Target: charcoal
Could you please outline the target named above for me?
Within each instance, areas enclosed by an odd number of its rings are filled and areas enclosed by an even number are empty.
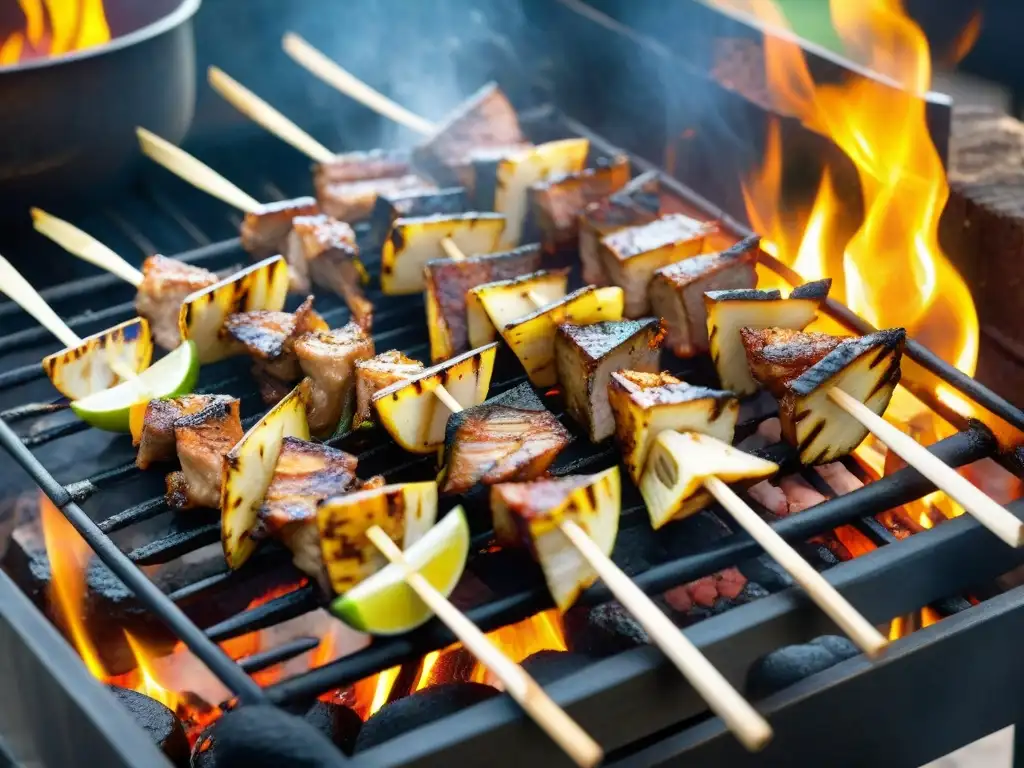
[[[357,737],[362,726],[362,720],[352,709],[337,703],[318,700],[305,715],[304,719],[332,741],[339,748],[347,754],[353,754]]]
[[[176,714],[163,704],[149,697],[137,692],[115,686],[108,686],[109,689],[139,725],[159,748],[172,764],[180,768],[188,768],[190,760],[190,746],[183,727]]]
[[[768,596],[769,591],[759,584],[748,580],[742,572],[735,568],[729,568],[715,574],[675,588],[665,593],[663,599],[670,617],[678,626],[688,626],[703,619],[723,613],[730,609],[753,601]]]
[[[749,581],[754,582],[764,588],[770,593],[780,592],[792,586],[793,580],[789,573],[767,554],[763,555],[740,564],[738,568]]]
[[[533,654],[522,661],[521,666],[542,686],[578,671],[593,663],[596,659],[587,655],[566,651],[542,650]]]
[[[401,734],[442,718],[497,695],[498,691],[493,687],[477,683],[455,682],[427,688],[386,706],[366,721],[356,741],[356,753],[385,742]]]
[[[628,575],[633,576],[648,570],[653,566],[665,560],[667,556],[658,535],[644,519],[642,524],[622,528],[617,538],[612,556],[613,561]]]
[[[785,647],[772,652],[758,660],[748,671],[747,690],[751,697],[758,699],[784,689],[811,675],[818,673],[858,654],[857,648],[846,638],[835,636],[822,636],[806,644]]]
[[[563,620],[567,648],[572,652],[599,657],[607,656],[650,643],[648,635],[639,623],[617,602],[610,602],[595,607],[575,606],[566,612]]]
[[[668,524],[658,531],[659,538],[669,558],[675,559],[702,552],[720,540],[731,535],[731,531],[721,519],[711,512],[705,511]]]
[[[326,736],[303,718],[288,714],[270,705],[246,705],[227,713],[200,737],[193,750],[192,768],[278,768],[285,765],[291,768],[339,768],[347,763],[344,757]]]
[[[943,617],[948,617],[968,609],[972,606],[971,602],[962,596],[954,596],[931,603],[931,607]]]

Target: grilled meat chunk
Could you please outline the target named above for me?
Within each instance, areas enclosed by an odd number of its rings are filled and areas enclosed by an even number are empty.
[[[656,270],[670,264],[698,255],[703,248],[708,225],[682,214],[670,214],[644,225],[625,228],[604,237],[600,242],[599,249],[606,272],[612,284],[621,286],[625,291],[625,316],[634,318],[650,313],[649,286]]]
[[[440,126],[434,134],[423,141],[413,154],[414,160],[435,178],[442,179],[447,183],[465,184],[465,180],[469,174],[469,159],[472,151],[492,147],[501,147],[524,143],[525,139],[521,131],[515,111],[505,95],[494,82],[487,84],[460,105]]]
[[[749,289],[756,287],[757,276],[755,268],[759,237],[753,236],[720,253],[701,255],[686,259],[657,270],[650,285],[650,299],[653,312],[665,320],[667,333],[666,343],[677,356],[689,357],[706,352],[709,345],[704,292],[716,290]]]
[[[319,213],[316,200],[310,197],[302,197],[294,199],[265,204],[258,211],[245,214],[241,230],[242,246],[255,260],[286,252],[287,238],[292,226],[293,219],[298,216],[310,216]]]
[[[424,363],[408,357],[398,350],[390,350],[366,360],[358,360],[355,365],[356,379],[356,411],[352,425],[357,428],[365,423],[373,423],[375,414],[372,403],[372,397],[378,391],[418,373],[424,369]]]
[[[307,285],[310,278],[314,284],[332,291],[344,298],[354,320],[368,331],[372,325],[373,304],[366,298],[362,288],[365,277],[365,271],[359,259],[359,252],[354,232],[348,224],[326,215],[309,217],[297,217],[293,223],[293,229],[289,237],[288,258],[296,273],[303,273]]]
[[[374,353],[373,340],[358,324],[351,322],[339,329],[304,334],[294,342],[294,350],[302,370],[307,376],[303,389],[310,432],[316,437],[324,437],[349,428],[354,410],[355,388],[355,362],[373,357]]]
[[[143,470],[155,463],[173,461],[176,457],[176,447],[174,425],[177,420],[209,408],[217,402],[229,403],[233,398],[221,395],[189,395],[173,398],[152,399],[146,406],[141,432],[138,439],[133,441],[138,447],[136,465]]]
[[[626,467],[634,481],[639,484],[649,450],[656,437],[664,430],[692,431],[710,435],[726,442],[732,442],[739,413],[739,400],[731,393],[687,384],[666,373],[654,374],[625,370],[612,373],[608,392],[610,405],[615,419],[615,433]]]
[[[843,342],[846,338],[824,333],[810,333],[784,328],[759,328],[740,328],[741,339],[745,349],[749,368],[754,379],[779,400],[785,395],[787,383],[818,362]]]
[[[174,429],[176,448],[182,471],[170,473],[167,477],[167,501],[169,506],[176,509],[186,509],[200,507],[217,509],[220,501],[222,469],[225,456],[243,436],[240,414],[240,404],[237,399],[220,397],[197,411],[182,416],[174,421]]]
[[[578,228],[579,249],[584,282],[600,286],[608,284],[609,278],[603,264],[599,246],[602,238],[626,227],[645,225],[656,220],[661,212],[659,189],[660,185],[656,172],[652,171],[638,176],[616,193],[604,200],[587,204],[580,213]]]
[[[740,335],[740,328],[765,328],[774,327],[801,330],[813,321],[821,304],[826,300],[831,283],[828,279],[805,284],[793,290],[788,299],[782,299],[779,290],[754,290],[750,289],[711,291],[705,293],[704,298],[707,314],[709,350],[723,388],[742,396],[753,394],[757,389],[757,383],[751,375]]]
[[[413,218],[434,215],[448,215],[468,212],[470,208],[467,192],[464,187],[451,187],[443,189],[424,188],[385,193],[378,196],[369,220],[370,234],[370,242],[377,246],[381,245],[396,220],[400,218]]]
[[[542,475],[571,439],[570,433],[540,402],[530,388],[533,402],[527,407],[512,407],[494,402],[487,402],[451,415],[446,426],[443,478],[440,482],[440,492],[447,494],[465,493],[479,483],[485,485],[532,480]]]
[[[653,373],[659,370],[660,348],[664,334],[656,317],[638,320],[608,321],[585,326],[566,324],[559,326],[555,340],[555,355],[559,380],[565,393],[568,411],[579,424],[585,427],[591,441],[597,443],[612,435],[615,430],[615,422],[609,402],[608,387],[613,372],[624,369]]]
[[[356,476],[357,458],[341,450],[291,437],[284,437],[272,479],[258,513],[259,524],[255,534],[259,537],[278,537],[291,544],[301,544],[304,538],[296,535],[296,528],[309,527],[316,531],[316,512],[318,504],[327,498],[347,493],[359,485]],[[314,536],[312,552],[301,546],[292,550],[301,569],[313,578],[319,578],[322,568],[318,538]]]
[[[469,306],[472,302],[469,292],[474,287],[519,276],[536,271],[541,265],[540,248],[532,245],[505,252],[475,256],[460,260],[446,259],[434,259],[427,262],[424,271],[428,328],[431,342],[431,361],[437,362],[493,340],[495,336],[492,330],[481,338],[474,339]],[[485,313],[479,310],[483,320],[490,326]]]
[[[863,403],[879,416],[883,414],[901,377],[900,364],[906,336],[904,328],[897,328],[880,331],[857,338],[846,338],[820,360],[784,385],[785,393],[778,403],[783,437],[798,449],[801,462],[807,465],[828,463],[848,454],[862,442],[868,432],[863,426],[829,398],[828,392],[835,387]]]
[[[375,149],[368,151],[357,151],[340,154],[328,162],[316,163],[313,169],[314,186],[318,189],[324,184],[357,181],[404,176],[412,172],[411,156],[407,150],[393,150]]]
[[[563,611],[572,605],[582,591],[596,581],[597,575],[557,526],[564,521],[574,521],[606,555],[610,555],[616,539],[621,508],[621,489],[618,466],[597,474],[535,480],[525,483],[507,483],[491,486],[491,503],[496,539],[504,546],[527,545],[539,563],[556,606]]]
[[[309,296],[294,313],[267,311],[260,310],[233,314],[225,322],[224,333],[242,344],[254,361],[253,374],[259,384],[263,401],[269,405],[278,402],[303,375],[293,348],[296,339],[305,333],[328,330],[328,326],[321,316],[313,310],[313,297]]]
[[[545,250],[552,253],[564,249],[577,247],[580,215],[587,205],[605,198],[622,188],[630,180],[630,164],[626,156],[619,156],[607,161],[602,161],[595,167],[550,178],[536,184],[530,188],[531,208],[542,235],[542,240]]]
[[[178,323],[181,305],[186,296],[196,291],[210,286],[218,282],[218,277],[208,270],[187,264],[178,260],[154,254],[142,263],[143,280],[138,287],[135,303],[138,314],[148,320],[152,336],[158,345],[168,350],[176,348],[182,342]]]
[[[418,175],[410,173],[400,176],[350,181],[325,183],[317,189],[317,199],[323,212],[341,220],[357,222],[369,217],[379,196],[414,191],[436,190],[436,185]]]

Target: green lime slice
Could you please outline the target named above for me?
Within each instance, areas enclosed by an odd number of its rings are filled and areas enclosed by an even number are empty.
[[[332,613],[353,628],[376,635],[395,635],[410,631],[422,625],[433,616],[431,611],[405,582],[402,569],[393,563],[367,578],[331,604]],[[405,552],[406,558],[412,566],[446,597],[451,594],[461,577],[467,560],[469,545],[469,528],[462,506],[457,506]]]
[[[136,378],[71,402],[71,409],[81,418],[92,426],[109,431],[128,432],[130,408],[137,403],[164,397],[173,397],[191,392],[198,380],[200,366],[197,346],[191,341],[185,341],[180,346],[139,374]]]

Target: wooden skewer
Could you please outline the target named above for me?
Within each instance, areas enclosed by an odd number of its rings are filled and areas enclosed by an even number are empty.
[[[836,387],[828,391],[829,398],[867,429],[886,446],[935,485],[939,489],[962,506],[977,521],[1012,547],[1019,548],[1024,544],[1024,524],[1014,515],[911,438],[876,414],[854,397]]]
[[[746,532],[780,565],[787,571],[809,596],[853,641],[870,658],[876,658],[887,644],[886,638],[865,618],[818,572],[808,563],[724,482],[718,478],[712,477],[705,481],[704,486]]]
[[[334,159],[336,155],[269,104],[218,68],[211,66],[208,71],[208,81],[215,90],[239,111],[276,136],[318,162],[328,162]]]
[[[476,626],[411,566],[398,546],[377,525],[367,530],[367,536],[389,561],[402,569],[405,581],[472,654],[502,682],[506,690],[544,731],[580,766],[595,766],[603,757],[603,749],[569,715],[554,702],[524,669],[509,658]]]
[[[157,163],[189,183],[243,212],[252,213],[262,208],[260,203],[228,180],[183,150],[140,126],[136,130],[142,150],[145,154]]]
[[[143,282],[143,274],[119,255],[87,233],[68,222],[37,208],[32,208],[31,213],[36,231],[51,239],[73,255],[103,269],[137,287]]]
[[[399,105],[357,78],[295,33],[287,33],[283,39],[283,48],[296,62],[331,86],[377,112],[421,134],[428,135],[436,131],[435,124]]]
[[[15,267],[4,257],[0,255],[0,290],[27,312],[69,349],[81,345],[83,341],[53,310],[37,291],[29,284]],[[126,366],[121,360],[110,357],[107,361],[108,367],[120,378],[126,380],[136,378],[138,374]]]

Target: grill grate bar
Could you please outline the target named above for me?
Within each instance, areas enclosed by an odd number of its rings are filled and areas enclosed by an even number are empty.
[[[255,654],[238,661],[238,665],[248,674],[253,674],[317,648],[321,642],[317,637],[299,637],[271,650]]]
[[[118,531],[137,523],[152,519],[167,511],[168,507],[165,497],[159,496],[137,504],[98,523],[100,530],[107,534]]]
[[[162,564],[195,550],[221,540],[221,526],[219,521],[210,522],[188,518],[184,520],[174,518],[167,527],[173,529],[171,533],[157,540],[138,547],[127,554],[128,559],[138,565],[157,565]]]
[[[206,629],[206,636],[216,643],[244,634],[272,626],[286,620],[300,616],[319,607],[321,603],[317,585],[307,584],[298,589],[261,605],[242,612]]]

